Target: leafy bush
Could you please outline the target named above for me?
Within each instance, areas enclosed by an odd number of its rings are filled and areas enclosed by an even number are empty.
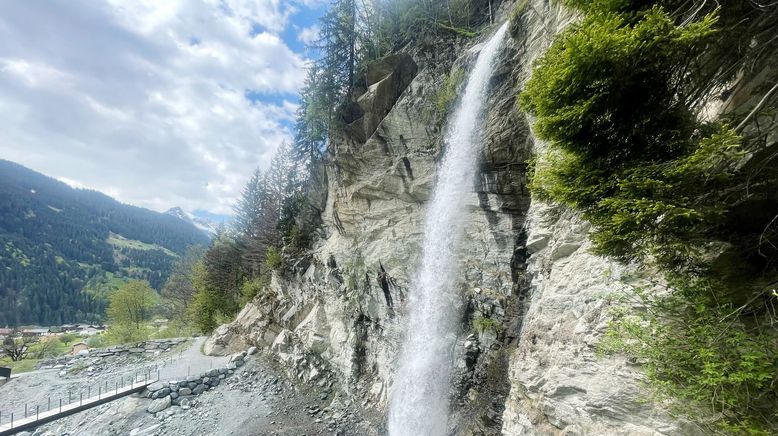
[[[737,24],[754,15],[732,2],[724,2],[721,10],[734,15],[719,16],[720,10],[705,10],[701,18],[680,20],[669,12],[682,2],[635,0],[564,0],[585,13],[583,19],[563,32],[540,60],[520,96],[520,106],[536,117],[534,132],[549,145],[533,162],[534,172],[529,186],[537,199],[560,202],[582,213],[593,225],[591,236],[597,252],[625,261],[655,262],[672,278],[671,289],[659,295],[641,289],[637,295],[646,312],[626,311],[618,315],[602,345],[604,349],[626,351],[644,364],[653,387],[682,400],[688,413],[691,404],[717,418],[720,430],[739,433],[769,432],[778,420],[776,384],[778,343],[766,326],[776,322],[773,306],[776,299],[765,284],[774,281],[775,264],[754,240],[755,234],[739,235],[732,226],[732,214],[758,185],[760,190],[775,192],[775,181],[768,178],[756,180],[742,171],[753,151],[744,137],[724,123],[701,122],[697,115],[706,97],[738,69],[728,67],[751,55],[745,50],[732,51],[728,38],[738,33]],[[756,223],[762,239],[771,223]],[[761,27],[770,21],[756,18]]]
[[[773,385],[778,373],[778,339],[757,322],[753,316],[743,318],[740,311],[729,304],[717,304],[725,300],[728,291],[721,282],[686,277],[673,280],[667,294],[659,296],[647,289],[636,289],[635,296],[637,301],[645,310],[638,311],[618,310],[605,338],[599,345],[604,352],[625,351],[644,363],[649,382],[660,394],[683,400],[684,412],[689,413],[689,404],[706,405],[722,417],[715,423],[725,430],[736,433],[765,434],[767,426],[777,418],[778,392]]]
[[[276,271],[284,267],[284,259],[279,250],[272,246],[267,248],[265,257],[264,266],[265,271]]]
[[[475,331],[481,334],[486,331],[490,331],[499,332],[502,326],[502,324],[497,320],[488,317],[478,316],[472,320],[472,325]]]
[[[112,345],[104,333],[102,334],[97,334],[89,337],[86,342],[89,348],[104,348]]]
[[[203,264],[199,263],[194,268],[193,284],[195,289],[195,294],[193,299],[187,307],[188,314],[194,326],[202,333],[209,333],[215,329],[225,317],[235,313],[237,310],[237,302],[214,286],[208,278]]]

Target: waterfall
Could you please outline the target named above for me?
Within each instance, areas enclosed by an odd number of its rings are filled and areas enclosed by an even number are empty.
[[[436,436],[445,434],[448,420],[448,397],[455,342],[462,298],[454,288],[457,271],[456,251],[466,220],[466,202],[472,192],[478,156],[481,146],[482,114],[493,63],[507,29],[506,22],[483,47],[469,76],[464,93],[450,119],[445,139],[446,147],[425,222],[422,258],[416,282],[408,304],[410,309],[405,343],[400,358],[400,367],[395,377],[388,420],[389,434],[393,436]]]

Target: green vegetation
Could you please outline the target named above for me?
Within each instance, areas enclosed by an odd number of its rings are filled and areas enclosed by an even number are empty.
[[[778,203],[772,196],[778,186],[776,175],[753,169],[776,166],[775,144],[764,138],[771,128],[752,123],[746,129],[735,120],[701,121],[699,112],[711,94],[726,85],[739,72],[746,77],[759,69],[741,70],[744,61],[764,66],[775,43],[765,32],[776,15],[744,2],[723,2],[719,8],[700,2],[666,2],[611,0],[584,1],[568,0],[564,3],[586,12],[582,20],[559,35],[539,62],[520,96],[521,107],[536,117],[534,131],[548,146],[535,160],[531,189],[536,198],[559,202],[581,212],[594,226],[591,236],[597,252],[624,260],[656,265],[665,272],[671,286],[662,292],[639,288],[635,294],[646,312],[620,310],[601,349],[626,352],[643,361],[651,383],[659,393],[686,401],[702,414],[726,432],[765,434],[778,419],[778,342],[775,335],[774,286],[778,256],[776,248]],[[746,41],[755,41],[733,50],[732,40]],[[762,111],[775,111],[775,101],[761,107]]]
[[[36,369],[40,359],[29,358],[23,359],[17,361],[13,361],[6,357],[2,357],[4,358],[0,358],[0,366],[7,367],[11,368],[13,374],[15,374],[32,371]]]
[[[488,317],[478,316],[472,320],[472,326],[475,331],[481,334],[487,331],[499,332],[502,328],[502,324],[497,320]]]
[[[175,258],[171,253],[181,255],[189,245],[208,244],[208,238],[192,225],[174,217],[123,204],[95,191],[73,189],[64,184],[11,162],[0,160],[0,286],[0,325],[56,325],[79,322],[99,322],[103,319],[108,295],[121,282],[131,279],[147,280],[158,290],[165,281]],[[147,247],[165,247],[151,250]]]
[[[172,257],[177,257],[177,254],[166,248],[156,244],[149,244],[141,241],[124,238],[123,236],[112,233],[109,233],[109,236],[106,240],[107,243],[116,247],[123,248],[128,248],[138,250],[159,250]]]
[[[459,68],[454,68],[446,78],[442,86],[438,91],[435,98],[437,110],[443,114],[447,113],[451,108],[452,104],[456,101],[459,89],[465,77],[465,73],[463,69]]]
[[[109,340],[123,343],[148,339],[151,335],[151,329],[148,324],[153,310],[158,303],[158,296],[147,282],[135,280],[126,283],[110,296],[107,314],[110,325],[106,334]]]

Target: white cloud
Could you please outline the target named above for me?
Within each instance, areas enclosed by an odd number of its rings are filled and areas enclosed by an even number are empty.
[[[290,101],[304,80],[305,60],[287,46],[280,37],[296,7],[288,1],[204,0],[111,0],[106,4],[83,0],[44,2],[6,2],[0,15],[0,156],[77,185],[86,186],[117,195],[121,201],[161,210],[174,206],[226,213],[255,166],[267,164],[277,144],[292,138],[289,128],[296,106]],[[248,100],[247,91],[259,96]]]
[[[307,45],[311,45],[319,39],[320,29],[320,25],[316,24],[309,27],[304,28],[299,32],[298,36],[298,40],[302,42]]]

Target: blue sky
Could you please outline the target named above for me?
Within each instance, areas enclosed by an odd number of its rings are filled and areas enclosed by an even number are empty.
[[[317,38],[318,21],[327,0],[7,0],[0,15],[0,158],[12,160],[78,187],[94,188],[125,202],[161,211],[175,206],[221,214],[230,213],[233,202],[255,167],[266,167],[277,145],[292,138],[292,123],[309,56],[304,44]]]

